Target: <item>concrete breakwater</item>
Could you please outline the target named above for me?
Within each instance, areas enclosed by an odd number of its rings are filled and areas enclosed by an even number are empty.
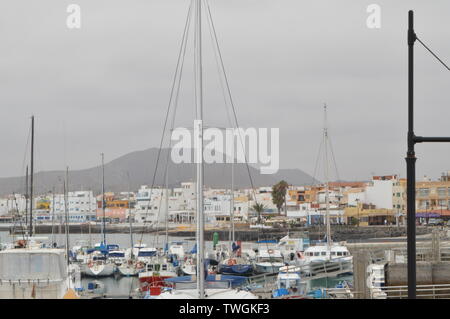
[[[406,228],[393,226],[374,226],[362,227],[343,225],[332,225],[332,237],[334,241],[358,242],[362,240],[381,238],[393,238],[406,236]],[[310,239],[315,240],[323,239],[325,234],[325,226],[312,226],[310,227],[276,227],[268,229],[258,229],[246,227],[239,227],[235,229],[235,239],[243,241],[252,241],[274,239],[278,240],[286,235],[288,232],[292,234],[296,232],[307,232]],[[95,225],[79,224],[69,224],[69,233],[87,234],[89,233],[100,233],[102,228],[99,224]],[[38,224],[34,226],[34,234],[64,233],[66,227],[57,225]],[[212,240],[213,234],[217,232],[220,240],[228,240],[229,236],[229,230],[227,226],[220,228],[205,229],[205,240]],[[162,227],[155,228],[148,225],[133,225],[132,228],[133,233],[164,233],[165,229]],[[106,228],[106,233],[129,233],[130,229],[128,224],[108,224]],[[170,236],[189,238],[195,238],[195,230],[192,228],[188,230],[170,229],[169,232]],[[434,227],[417,226],[417,235],[422,235],[430,233]],[[20,233],[20,229],[5,225],[1,230]]]

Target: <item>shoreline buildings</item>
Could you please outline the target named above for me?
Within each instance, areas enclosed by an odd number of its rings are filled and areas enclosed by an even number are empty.
[[[379,225],[400,225],[405,222],[406,204],[406,180],[394,175],[373,176],[370,182],[329,182],[329,201],[331,224],[350,224],[362,226]],[[105,216],[107,222],[119,223],[128,222],[130,218],[134,223],[147,223],[155,225],[164,225],[167,216],[168,223],[181,224],[191,224],[195,222],[196,203],[195,182],[182,182],[179,187],[166,189],[158,187],[151,189],[146,185],[142,185],[137,192],[105,193]],[[290,185],[287,190],[285,203],[279,213],[272,199],[272,186],[260,187],[254,189],[239,189],[234,191],[234,221],[238,223],[256,223],[257,215],[253,208],[256,202],[265,206],[261,216],[264,222],[279,221],[290,221],[306,225],[325,224],[325,185],[299,186]],[[427,218],[437,218],[450,219],[450,178],[448,172],[436,181],[425,179],[417,182],[417,193],[416,204],[418,221],[425,222]],[[101,222],[103,218],[103,212],[101,208],[101,195],[94,195],[91,190],[69,192],[67,205],[69,222],[74,223]],[[205,220],[207,224],[214,225],[229,223],[231,214],[231,195],[229,189],[221,189],[205,188],[204,193],[204,204]],[[34,202],[33,219],[38,222],[64,221],[66,204],[63,194],[53,194],[49,193],[36,196]],[[0,222],[10,222],[18,218],[26,219],[25,211],[28,206],[24,195],[16,194],[0,198]]]

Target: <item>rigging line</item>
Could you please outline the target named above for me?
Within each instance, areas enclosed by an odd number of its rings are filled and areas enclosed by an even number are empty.
[[[320,157],[322,150],[323,142],[323,138],[322,138],[320,143],[318,152],[315,164],[314,172],[313,173],[312,180],[310,185],[313,186],[315,184],[316,180],[316,176],[319,163]]]
[[[216,46],[214,45],[215,41],[214,40],[214,36],[212,31],[211,20],[211,16],[207,14],[207,18],[209,29],[209,33],[211,38],[211,42],[213,46],[214,55],[216,64],[217,72],[219,76],[220,88],[221,86],[222,92],[222,96],[224,101],[225,107],[228,123],[231,128],[232,124],[233,126],[230,113],[230,107],[228,103],[225,89],[222,76],[220,69],[219,59]]]
[[[152,185],[150,191],[150,196],[149,201],[146,206],[146,216],[148,212],[148,207],[150,203],[151,199],[151,193],[155,183],[156,175],[160,159],[162,147],[166,130],[171,107],[174,94],[175,86],[179,73],[179,69],[181,58],[181,54],[183,51],[183,44],[184,44],[183,40],[185,39],[190,19],[191,13],[192,1],[189,9],[182,40],[182,44],[181,44],[175,72],[173,80],[172,85],[170,96],[164,123],[160,142],[157,157],[154,173],[153,172]]]
[[[23,161],[22,164],[21,171],[22,173],[25,169],[25,163],[27,159],[27,156],[29,147],[31,131],[31,127],[30,125],[28,132],[27,140],[26,141],[26,145],[24,153]],[[26,188],[24,184],[25,194],[26,192]]]
[[[239,128],[239,124],[236,111],[233,100],[229,83],[224,64],[217,36],[216,30],[214,24],[210,7],[208,0],[204,0],[205,6],[207,10],[209,18],[208,20],[210,23],[211,29],[214,36],[215,43],[216,47],[216,51],[219,58],[223,76],[227,90],[228,95],[234,118],[236,126],[236,129]],[[247,158],[247,155],[243,151],[244,155],[245,163],[251,186],[251,190],[253,194],[255,204],[258,204],[258,198],[257,198],[254,184]],[[245,145],[243,141],[241,132],[242,131],[238,130],[240,142],[244,151],[245,149]],[[258,228],[258,238],[262,229],[263,228]],[[267,238],[267,233],[262,236]],[[267,242],[266,244],[266,248],[269,248]],[[232,157],[234,163],[234,153]]]
[[[217,35],[214,24],[208,0],[204,0],[210,17],[212,29],[218,54],[221,64],[221,66],[225,82],[229,98],[233,113],[237,129],[239,126],[236,111],[229,84],[228,78],[225,71],[225,68],[217,37]],[[244,154],[246,166],[250,181],[252,190],[254,195],[255,200],[256,204],[257,202],[256,194],[253,181],[248,163],[246,154]],[[242,136],[239,130],[239,134],[240,140],[244,150],[244,144],[242,140]]]
[[[227,90],[228,95],[231,107],[233,112],[236,128],[239,128],[239,124],[236,111],[233,100],[230,87],[223,60],[216,32],[212,15],[210,8],[209,1],[204,0],[205,6],[207,9],[210,23],[215,42],[217,53],[219,58],[223,76]],[[243,151],[244,155],[245,163],[250,182],[255,204],[257,205],[258,201],[252,176],[250,170],[247,158],[247,155]],[[238,130],[240,142],[244,151],[245,145],[243,141],[241,132],[242,131]],[[258,228],[258,237],[261,230],[262,229]],[[234,163],[234,154],[232,154],[232,160]]]
[[[190,3],[187,15],[180,47],[176,67],[175,72],[173,78],[169,101],[167,107],[167,109],[163,127],[163,131],[162,133],[156,161],[154,173],[153,174],[152,183],[149,194],[149,198],[148,202],[146,206],[145,214],[146,218],[148,214],[148,209],[151,202],[153,189],[154,187],[156,176],[161,154],[161,150],[164,140],[166,130],[174,93],[176,81],[179,75],[180,64],[181,60],[182,52],[185,52],[185,47],[183,51],[183,49],[186,45],[186,41],[189,28],[192,9],[193,4],[193,0]],[[133,279],[130,283],[129,297],[131,296],[133,284]],[[141,243],[144,236],[145,228],[143,226],[141,234]],[[147,222],[147,218],[144,219],[144,226]],[[140,249],[140,245],[138,249],[138,255]],[[184,57],[183,62],[184,64]]]
[[[425,47],[425,49],[426,49],[441,63],[446,69],[450,71],[450,69],[437,55],[416,36],[417,41]]]
[[[328,139],[330,147],[331,153],[335,168],[336,172],[336,176],[338,181],[340,180],[340,177],[338,169],[337,164],[334,153],[333,146],[331,141],[331,137],[328,133]]]

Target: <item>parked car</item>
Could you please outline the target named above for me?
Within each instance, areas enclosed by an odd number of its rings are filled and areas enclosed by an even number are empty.
[[[442,219],[438,218],[430,218],[427,225],[433,226],[444,225],[444,221]]]

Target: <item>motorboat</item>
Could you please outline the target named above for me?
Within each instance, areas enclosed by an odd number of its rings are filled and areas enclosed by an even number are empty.
[[[265,273],[270,273],[275,274],[279,272],[279,268],[285,266],[284,258],[280,251],[275,249],[260,249],[257,254],[254,264],[255,272],[260,274]]]

